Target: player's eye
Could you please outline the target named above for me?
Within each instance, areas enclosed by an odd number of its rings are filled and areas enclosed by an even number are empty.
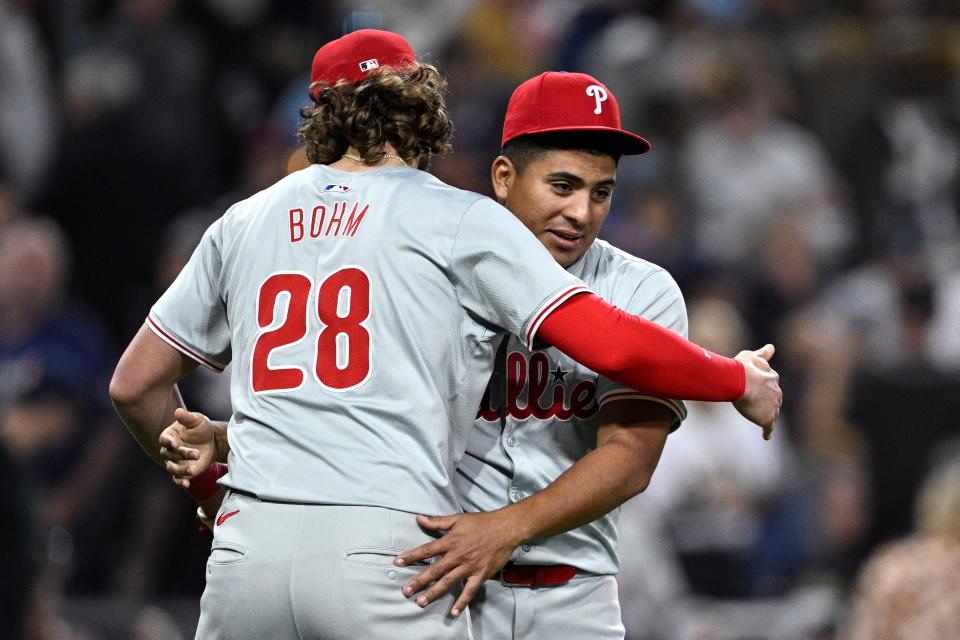
[[[555,182],[550,184],[556,192],[563,194],[573,193],[573,186],[566,182]]]
[[[612,193],[609,189],[599,189],[594,192],[594,198],[599,201],[606,201],[611,197]]]

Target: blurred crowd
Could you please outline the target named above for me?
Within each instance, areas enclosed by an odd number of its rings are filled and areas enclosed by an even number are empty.
[[[613,207],[602,237],[671,271],[685,292],[693,340],[727,355],[772,341],[785,395],[783,415],[771,443],[727,406],[690,403],[688,421],[671,436],[650,487],[623,509],[621,599],[630,640],[900,638],[960,638],[960,462],[960,5],[946,0],[202,0],[0,0],[0,468],[9,494],[0,504],[0,542],[9,559],[0,576],[0,638],[175,639],[192,634],[209,540],[195,534],[191,503],[139,450],[112,412],[105,390],[114,364],[157,296],[179,272],[205,229],[226,207],[281,178],[294,145],[299,107],[307,103],[308,64],[319,44],[355,28],[382,27],[401,33],[449,79],[456,151],[431,169],[450,184],[489,194],[489,164],[497,154],[505,105],[515,85],[546,68],[588,72],[616,94],[626,126],[652,140],[653,152],[621,161]],[[225,377],[198,371],[183,386],[188,405],[217,417],[230,414]]]

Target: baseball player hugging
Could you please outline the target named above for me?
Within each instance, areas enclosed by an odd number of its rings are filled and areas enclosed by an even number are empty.
[[[773,348],[723,358],[685,340],[683,307],[674,283],[662,270],[595,240],[614,189],[617,158],[649,149],[647,141],[620,128],[615,99],[598,81],[579,74],[544,74],[519,87],[505,122],[504,149],[491,170],[498,202],[449,186],[422,170],[430,156],[447,152],[452,128],[444,101],[445,83],[436,68],[419,61],[403,37],[382,30],[359,30],[323,45],[312,61],[310,97],[300,134],[311,164],[231,207],[209,227],[186,267],[154,306],[118,363],[110,389],[117,411],[140,445],[205,507],[226,488],[214,531],[197,639],[470,638],[473,629],[467,605],[476,595],[484,637],[622,637],[616,596],[613,516],[589,525],[645,486],[670,427],[683,417],[682,405],[668,398],[729,402],[769,432],[782,401],[777,376],[766,362]],[[223,426],[186,411],[175,383],[199,364],[221,371],[230,362],[232,418]],[[550,625],[536,610],[574,603],[584,624]],[[486,413],[476,416],[489,380],[491,397]],[[597,139],[585,145],[578,129]]]
[[[637,391],[612,381],[546,343],[526,344],[509,335],[498,346],[495,368],[454,480],[458,498],[468,516],[422,518],[421,525],[448,533],[444,539],[400,556],[403,562],[421,560],[432,554],[445,555],[404,588],[411,594],[424,588],[427,601],[443,589],[431,584],[446,571],[455,576],[491,576],[473,593],[469,580],[461,600],[471,595],[475,637],[485,639],[535,639],[624,638],[616,584],[619,505],[647,486],[668,435],[687,415],[682,401]],[[539,239],[556,261],[607,301],[685,336],[687,329],[686,310],[680,290],[667,271],[596,238],[609,210],[620,155],[645,153],[650,147],[646,140],[621,128],[617,103],[611,91],[586,74],[546,72],[519,85],[508,104],[500,156],[493,163],[491,174],[496,197]],[[613,341],[603,348],[618,348]]]

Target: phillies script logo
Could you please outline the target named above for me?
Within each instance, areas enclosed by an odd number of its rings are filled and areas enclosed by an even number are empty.
[[[532,417],[541,420],[553,418],[566,421],[572,418],[585,419],[596,414],[596,383],[592,380],[582,380],[573,385],[569,393],[566,378],[573,371],[563,369],[559,361],[552,370],[547,354],[538,351],[528,356],[519,352],[511,352],[507,359],[508,382],[506,413],[520,421]],[[495,372],[481,402],[477,418],[492,422],[499,420],[499,412],[492,399],[492,389],[503,383],[499,378],[502,372]]]

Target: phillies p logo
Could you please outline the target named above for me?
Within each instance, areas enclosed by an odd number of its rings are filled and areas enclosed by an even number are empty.
[[[595,105],[594,114],[598,115],[602,113],[602,103],[608,99],[608,93],[602,86],[594,84],[586,87],[586,94],[594,98],[596,106]]]

